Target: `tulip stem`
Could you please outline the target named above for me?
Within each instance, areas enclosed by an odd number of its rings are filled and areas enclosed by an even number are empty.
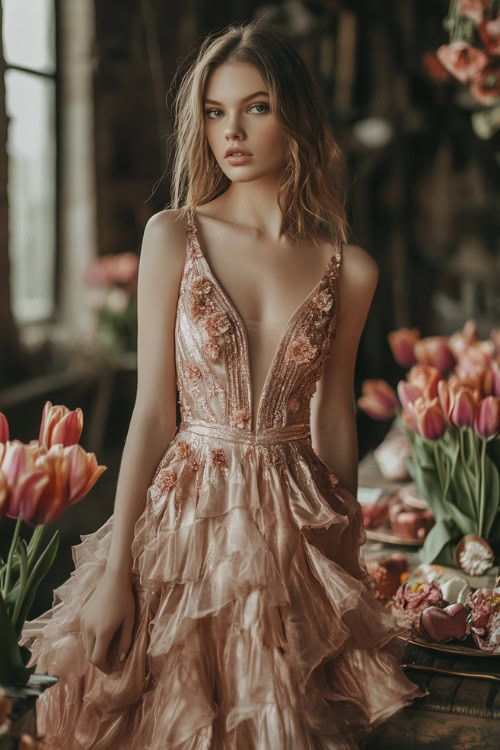
[[[4,585],[2,591],[2,597],[5,599],[9,592],[11,573],[12,562],[14,553],[17,546],[22,519],[21,516],[18,516],[15,527],[14,532],[9,551],[8,556],[6,568],[6,575]]]
[[[442,492],[444,491],[445,485],[445,481],[443,481],[443,471],[440,453],[437,443],[437,441],[432,441],[434,449],[434,453],[435,461],[437,469],[438,476]]]
[[[484,520],[485,504],[486,473],[486,445],[487,441],[485,438],[481,438],[481,479],[480,506],[478,534],[482,538]]]
[[[465,484],[470,503],[472,514],[477,522],[477,509],[475,500],[469,483],[468,474],[467,475],[468,470],[465,456],[464,443],[464,429],[459,427],[459,434],[460,450],[463,469],[465,480]]]

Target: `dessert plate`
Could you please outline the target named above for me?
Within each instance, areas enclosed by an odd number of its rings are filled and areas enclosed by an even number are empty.
[[[390,527],[381,526],[375,529],[371,529],[365,528],[366,538],[373,541],[377,541],[392,544],[413,547],[418,547],[422,546],[424,540],[414,540],[402,537],[393,533]]]

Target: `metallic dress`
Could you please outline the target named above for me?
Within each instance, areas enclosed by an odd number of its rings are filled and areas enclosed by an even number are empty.
[[[277,342],[255,412],[249,353],[250,330],[211,269],[198,239],[195,217],[190,211],[186,225],[187,249],[175,324],[176,371],[182,422],[160,461],[134,529],[132,578],[136,607],[133,643],[123,664],[116,659],[110,676],[86,661],[79,629],[79,612],[103,575],[111,541],[113,517],[73,548],[75,571],[54,593],[53,609],[24,625],[21,643],[30,647],[37,672],[57,675],[60,681],[38,697],[37,728],[51,748],[112,750],[352,750],[376,726],[423,693],[405,676],[395,655],[396,636],[404,631],[370,591],[360,551],[364,538],[359,504],[326,463],[313,450],[310,437],[310,401],[336,336],[336,286],[342,257],[341,246],[333,252],[322,278],[290,317]]]

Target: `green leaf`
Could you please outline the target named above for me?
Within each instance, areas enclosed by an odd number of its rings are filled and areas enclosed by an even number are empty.
[[[489,540],[489,535],[496,517],[498,515],[500,502],[500,483],[499,472],[487,454],[485,457],[485,511],[483,533],[485,539]]]
[[[2,596],[0,595],[0,684],[5,687],[15,685],[25,685],[35,670],[36,665],[26,669],[25,665],[28,661],[30,656],[29,650],[25,647],[20,647],[18,643],[18,636],[13,626],[5,606]]]
[[[54,562],[57,553],[59,542],[59,531],[57,530],[42,554],[37,561],[28,579],[23,602],[15,624],[16,631],[19,637],[26,618],[35,596],[36,591],[40,583],[43,579]]]
[[[424,543],[420,551],[420,557],[423,562],[429,564],[435,561],[442,552],[445,546],[458,536],[456,527],[453,521],[441,520],[437,520],[426,536]]]

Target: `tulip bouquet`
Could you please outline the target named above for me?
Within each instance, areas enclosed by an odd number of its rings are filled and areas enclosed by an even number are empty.
[[[54,562],[58,547],[59,535],[57,530],[42,553],[37,555],[47,524],[55,520],[66,507],[79,501],[87,494],[107,467],[98,465],[95,454],[86,452],[78,443],[83,425],[82,409],[69,410],[66,406],[54,406],[48,400],[44,407],[38,439],[25,444],[18,440],[9,440],[9,427],[5,415],[0,412],[0,521],[4,516],[17,519],[6,562],[0,556],[0,684],[25,685],[35,667],[25,668],[30,656],[29,650],[18,643],[24,623],[38,586]],[[34,527],[28,544],[20,535],[22,520]]]
[[[474,109],[471,119],[474,132],[482,139],[491,139],[500,127],[500,0],[451,0],[448,14],[443,24],[449,34],[449,43],[441,45],[435,52],[429,52],[424,56],[423,65],[429,77],[439,83],[445,83],[454,78],[467,87],[470,100],[467,105]]]
[[[396,360],[402,366],[409,369],[405,380],[400,380],[396,391],[384,380],[364,380],[362,396],[358,400],[358,406],[376,419],[390,419],[398,414],[411,447],[411,457],[405,462],[420,494],[428,503],[436,522],[426,537],[421,553],[424,563],[436,562],[459,567],[469,574],[482,574],[493,565],[500,542],[500,329],[494,329],[490,340],[482,341],[477,338],[475,321],[468,321],[462,330],[449,337],[432,337],[421,339],[418,329],[401,329],[389,334],[388,339]]]
[[[96,330],[98,345],[107,352],[126,351],[135,351],[137,344],[137,304],[138,258],[137,253],[127,252],[113,255],[109,254],[93,259],[85,269],[84,280],[89,288],[87,296],[88,304],[95,311],[97,321]]]

